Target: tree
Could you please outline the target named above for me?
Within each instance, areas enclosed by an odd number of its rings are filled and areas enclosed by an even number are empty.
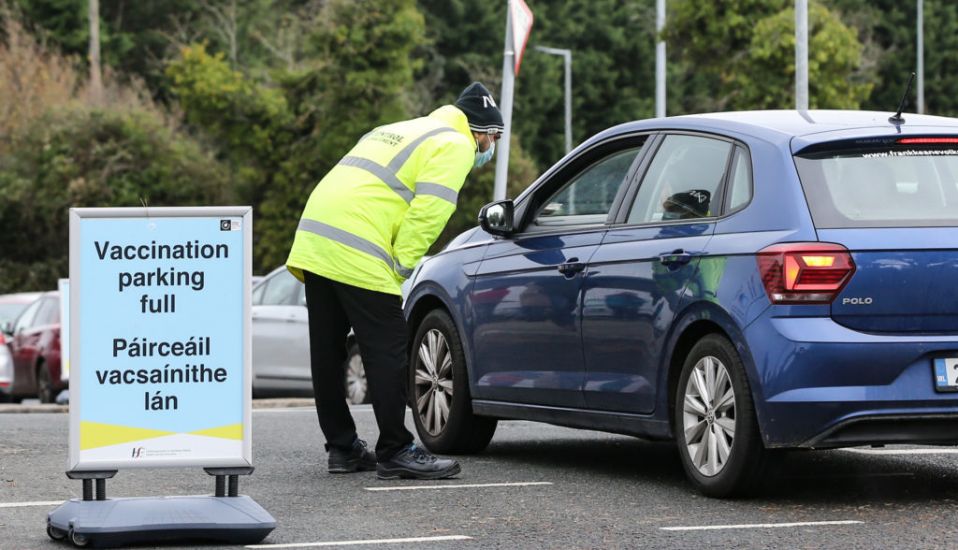
[[[827,4],[840,13],[858,29],[860,38],[865,45],[865,59],[874,67],[873,92],[863,104],[863,108],[893,112],[897,107],[910,73],[916,70],[916,3],[891,0],[828,0]],[[926,111],[933,115],[958,116],[958,98],[953,91],[958,84],[958,64],[953,53],[958,46],[958,4],[949,0],[924,0],[925,80]],[[915,89],[905,110],[916,110]]]
[[[69,103],[73,100],[80,78],[71,62],[40,44],[24,28],[18,14],[7,6],[0,5],[2,20],[0,32],[0,97],[4,98],[0,103],[0,156],[8,152],[13,137],[52,107]]]
[[[49,113],[25,129],[16,137],[8,154],[0,156],[0,233],[17,237],[4,240],[0,263],[0,292],[55,288],[57,278],[67,276],[68,208],[90,206],[172,206],[228,204],[231,200],[222,167],[189,137],[170,129],[162,119],[151,111],[114,109],[107,111],[77,107]]]
[[[731,0],[720,2],[705,0],[688,0],[671,4],[665,36],[673,55],[680,59],[681,82],[671,90],[671,94],[682,94],[677,102],[682,112],[761,108],[790,108],[794,106],[794,26],[794,10],[789,0]],[[868,96],[870,87],[867,83],[868,75],[862,64],[862,46],[856,33],[842,22],[837,14],[814,0],[810,4],[809,66],[810,74],[810,104],[822,108],[858,107]]]
[[[297,123],[297,138],[285,154],[278,173],[262,205],[258,227],[260,243],[258,263],[264,267],[285,262],[303,208],[313,187],[362,135],[377,126],[409,117],[409,95],[419,61],[415,54],[424,42],[423,19],[412,0],[329,0],[318,14],[308,40],[307,52],[314,60],[308,68],[288,74],[281,81]]]
[[[258,208],[271,184],[273,176],[294,135],[292,112],[281,89],[258,83],[229,67],[222,53],[209,54],[203,44],[182,48],[179,58],[168,64],[166,74],[171,82],[170,91],[177,100],[190,127],[215,144],[221,158],[229,163],[239,200]]]
[[[96,104],[102,104],[103,98],[103,86],[101,72],[100,49],[100,29],[99,0],[88,0],[89,38],[89,50],[88,61],[90,68],[89,86],[91,97],[91,101]]]
[[[562,61],[535,51],[535,44],[573,49],[573,141],[580,141],[612,125],[652,115],[654,86],[654,4],[649,2],[624,2],[613,0],[528,1],[536,17],[516,84],[512,131],[538,167],[550,166],[564,155],[564,98]],[[430,42],[427,51],[431,70],[420,78],[428,84],[434,101],[451,102],[472,80],[481,80],[498,96],[502,63],[502,38],[505,27],[505,2],[474,3],[463,0],[420,0],[419,5],[427,17]]]
[[[740,68],[731,78],[733,91],[729,94],[729,108],[736,109],[794,108],[795,65],[795,13],[792,7],[758,21]],[[856,73],[861,65],[862,46],[854,30],[844,25],[836,15],[820,4],[812,3],[809,7],[809,100],[810,108],[855,109],[869,96],[871,84],[863,81]]]

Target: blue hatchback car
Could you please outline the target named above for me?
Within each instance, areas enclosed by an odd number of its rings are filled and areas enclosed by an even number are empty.
[[[479,452],[489,443],[499,419],[521,419],[676,441],[689,480],[707,496],[729,496],[752,489],[775,462],[780,449],[835,447],[893,443],[958,444],[958,136],[958,119],[913,115],[889,121],[889,113],[837,111],[765,111],[698,115],[624,123],[589,139],[540,177],[516,201],[499,201],[482,208],[479,227],[464,233],[418,269],[405,308],[411,331],[410,398],[420,439],[435,453]]]

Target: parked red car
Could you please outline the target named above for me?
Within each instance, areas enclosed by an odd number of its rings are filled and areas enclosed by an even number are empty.
[[[5,332],[11,332],[13,324],[21,312],[43,294],[40,292],[22,292],[16,293],[0,295],[0,328]]]
[[[27,307],[17,318],[7,338],[13,361],[13,378],[9,390],[9,395],[15,402],[27,397],[37,396],[43,403],[52,403],[59,392],[67,387],[67,383],[61,380],[61,370],[59,296],[59,292],[47,292]]]

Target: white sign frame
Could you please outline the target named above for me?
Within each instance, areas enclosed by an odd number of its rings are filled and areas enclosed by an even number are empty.
[[[70,326],[69,279],[58,279],[58,285],[60,308],[60,382],[69,382],[69,374],[70,364],[69,360],[70,344]]]
[[[69,212],[70,235],[69,240],[70,319],[71,397],[68,471],[98,471],[143,468],[199,467],[214,468],[252,467],[251,383],[252,379],[251,312],[252,234],[252,207],[246,206],[229,207],[157,207],[135,208],[71,208]],[[243,294],[242,315],[243,344],[242,419],[243,425],[241,450],[238,456],[216,460],[199,460],[179,458],[152,458],[142,459],[81,461],[80,446],[81,401],[83,397],[81,351],[84,338],[83,327],[79,324],[82,293],[80,284],[83,276],[81,272],[81,221],[92,219],[120,219],[141,218],[145,220],[167,218],[241,218],[243,264],[242,283]]]

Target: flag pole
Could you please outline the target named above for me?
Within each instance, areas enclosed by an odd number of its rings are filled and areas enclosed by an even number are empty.
[[[504,46],[502,87],[500,97],[500,110],[503,118],[504,126],[503,136],[496,145],[497,151],[496,157],[494,192],[493,200],[501,200],[506,198],[509,152],[514,89],[515,70],[512,32],[511,0],[507,0],[507,19]]]

